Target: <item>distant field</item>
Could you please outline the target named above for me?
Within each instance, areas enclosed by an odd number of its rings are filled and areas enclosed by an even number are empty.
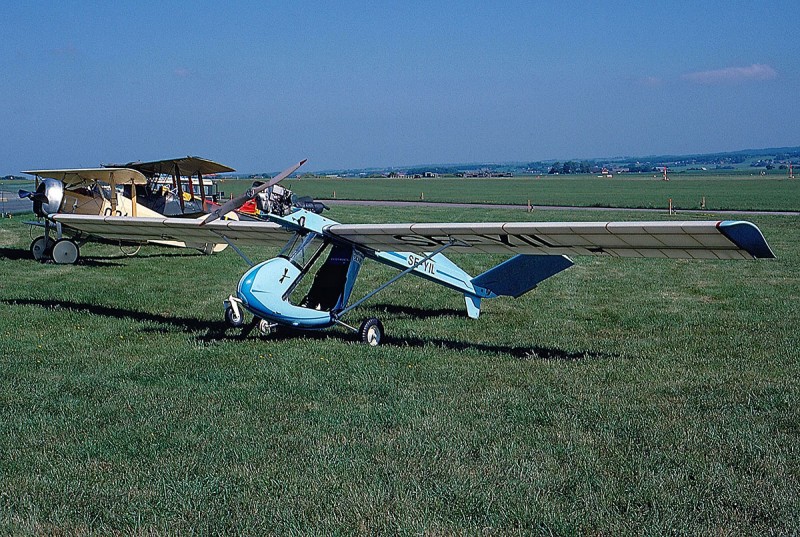
[[[480,319],[466,319],[461,296],[418,279],[403,279],[354,313],[354,320],[374,315],[385,321],[388,343],[373,350],[341,331],[269,339],[225,329],[221,305],[246,267],[231,251],[207,258],[177,250],[146,248],[136,257],[124,259],[114,247],[86,245],[84,263],[77,266],[42,265],[28,259],[29,233],[19,218],[0,221],[0,530],[12,534],[400,534],[714,534],[731,535],[794,534],[800,531],[800,359],[797,306],[800,301],[800,233],[796,217],[756,217],[779,260],[751,262],[704,262],[586,258],[522,298],[487,301]],[[636,213],[336,208],[329,216],[348,222],[591,219],[642,219]],[[394,273],[369,263],[356,289],[359,297]],[[500,257],[452,256],[474,274],[500,261]],[[275,249],[248,248],[247,253],[258,260],[276,254]]]
[[[666,208],[671,197],[675,208],[698,209],[704,196],[707,209],[800,210],[800,179],[789,180],[782,176],[752,177],[748,175],[676,175],[672,180],[665,181],[648,176],[621,176],[603,180],[594,176],[554,176],[477,179],[447,178],[425,179],[308,179],[288,181],[287,185],[298,194],[324,199],[335,197],[339,199],[418,200],[446,202],[520,204],[551,205],[644,208]],[[221,189],[236,194],[243,192],[252,182],[243,180],[222,182]]]

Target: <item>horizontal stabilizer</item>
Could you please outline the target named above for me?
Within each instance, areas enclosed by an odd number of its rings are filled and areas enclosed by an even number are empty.
[[[534,288],[542,281],[570,267],[573,263],[568,257],[561,255],[517,255],[472,279],[473,285],[485,288],[490,291],[496,296],[511,296],[517,298]]]
[[[723,221],[718,224],[718,228],[724,235],[741,249],[746,251],[755,258],[762,258],[771,259],[776,257],[767,243],[759,229],[754,224],[744,221]]]

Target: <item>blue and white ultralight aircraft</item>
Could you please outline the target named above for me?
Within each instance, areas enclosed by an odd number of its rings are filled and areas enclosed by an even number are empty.
[[[103,216],[55,213],[49,218],[66,226],[92,235],[121,240],[169,240],[189,242],[227,242],[252,266],[240,279],[236,293],[224,301],[226,322],[235,327],[243,326],[245,310],[251,313],[264,334],[284,325],[300,329],[321,329],[338,325],[358,334],[363,342],[377,346],[383,335],[383,325],[377,318],[368,318],[357,328],[343,320],[353,309],[405,275],[410,273],[464,294],[467,316],[478,319],[482,300],[502,296],[519,297],[536,287],[540,282],[574,265],[567,255],[589,255],[681,259],[746,259],[775,257],[759,229],[751,223],[739,221],[437,223],[396,224],[341,224],[321,215],[326,206],[309,198],[298,198],[277,183],[299,168],[305,160],[199,219]],[[362,264],[367,258],[401,270],[399,274],[350,305],[351,294]],[[513,257],[473,278],[444,255],[445,251],[472,253],[509,253]],[[286,244],[278,256],[255,265],[236,245],[271,245]],[[262,219],[253,221],[232,221],[219,218],[254,198]],[[324,258],[315,274],[311,269]]]

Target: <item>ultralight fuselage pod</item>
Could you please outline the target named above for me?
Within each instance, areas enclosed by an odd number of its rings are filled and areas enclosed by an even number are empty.
[[[323,328],[331,326],[333,322],[331,312],[317,310],[292,304],[288,299],[293,286],[301,275],[301,270],[286,258],[278,257],[256,265],[246,272],[238,284],[237,295],[247,309],[255,316],[285,325],[303,328]]]

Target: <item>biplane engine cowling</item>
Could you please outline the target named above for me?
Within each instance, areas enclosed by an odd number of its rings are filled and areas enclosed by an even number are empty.
[[[56,213],[60,210],[64,197],[64,186],[62,182],[58,180],[50,178],[46,178],[41,182],[32,196],[34,213],[38,216],[45,217],[50,214]]]

